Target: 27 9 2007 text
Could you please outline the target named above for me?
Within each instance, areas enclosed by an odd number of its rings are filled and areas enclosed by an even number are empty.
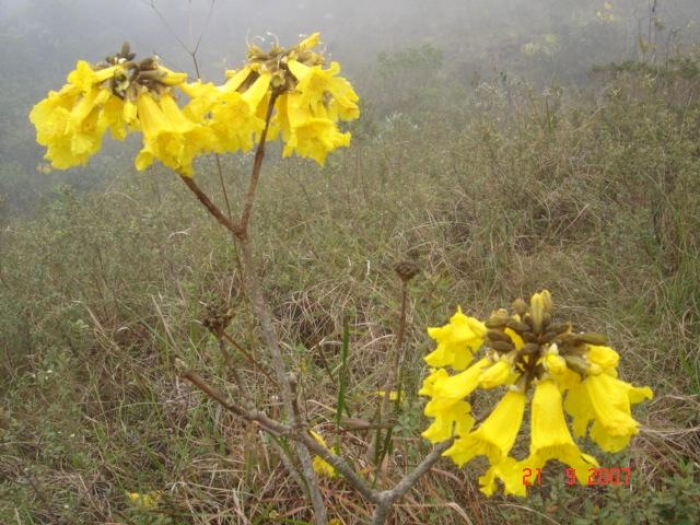
[[[620,485],[629,486],[631,471],[630,467],[615,468],[596,467],[592,467],[582,476],[586,480],[585,485],[590,486],[595,486]],[[527,467],[523,469],[522,482],[524,486],[534,486],[542,484],[542,472],[540,468],[531,469]],[[567,468],[564,473],[566,478],[566,484],[570,486],[577,484],[577,480],[581,474],[572,468]]]

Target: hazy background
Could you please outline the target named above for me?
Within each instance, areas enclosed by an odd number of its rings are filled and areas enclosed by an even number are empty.
[[[141,57],[157,53],[169,67],[195,74],[191,54],[201,36],[197,55],[203,78],[221,81],[223,69],[240,66],[247,41],[278,38],[282,46],[296,41],[299,35],[320,31],[331,57],[338,58],[363,99],[367,115],[381,118],[388,114],[411,111],[410,96],[403,96],[419,83],[422,89],[433,84],[454,84],[469,89],[481,83],[505,78],[522,80],[541,87],[557,84],[585,86],[591,65],[638,58],[645,41],[656,46],[646,59],[661,61],[700,40],[700,6],[697,0],[658,1],[653,13],[650,0],[618,0],[611,2],[592,0],[417,0],[293,1],[127,0],[116,2],[97,0],[1,0],[0,5],[0,99],[0,190],[5,214],[31,208],[59,181],[83,188],[97,187],[126,164],[115,155],[132,155],[121,149],[106,148],[107,155],[99,155],[85,168],[77,168],[67,173],[39,173],[43,152],[34,142],[34,132],[27,119],[28,111],[51,89],[58,89],[79,57],[95,63],[117,50],[125,39]],[[425,54],[401,55],[401,50],[424,47]]]

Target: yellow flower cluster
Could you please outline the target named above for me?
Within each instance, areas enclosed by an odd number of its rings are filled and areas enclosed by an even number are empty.
[[[337,473],[334,467],[328,463],[319,456],[314,456],[312,464],[313,469],[319,476],[324,477],[333,478],[337,476]],[[329,450],[330,450],[321,434],[314,431],[310,431],[311,435],[318,444]]]
[[[37,127],[37,143],[48,147],[45,158],[50,161],[54,168],[63,169],[86,162],[88,158],[100,149],[103,135],[109,127],[114,138],[123,139],[126,135],[125,126],[134,120],[134,112],[130,109],[125,109],[122,101],[110,91],[102,88],[102,84],[110,82],[121,70],[120,66],[114,66],[96,71],[85,61],[79,61],[75,70],[68,75],[67,83],[59,92],[51,91],[48,96],[34,107],[30,114],[30,121]]]
[[[143,146],[134,163],[139,170],[147,168],[156,159],[180,174],[190,177],[193,173],[192,163],[197,156],[210,152],[220,153],[250,150],[261,138],[269,123],[268,141],[282,137],[285,157],[295,154],[313,159],[323,165],[329,152],[349,145],[351,135],[338,130],[338,121],[359,118],[358,97],[347,80],[339,76],[340,66],[335,61],[325,70],[323,55],[312,50],[320,43],[318,32],[290,48],[275,46],[267,53],[251,45],[245,66],[240,70],[227,72],[227,81],[220,86],[199,81],[188,83],[186,74],[173,72],[159,64],[156,58],[147,58],[137,62],[126,43],[119,53],[94,67],[84,61],[79,61],[75,70],[68,75],[67,84],[58,92],[53,91],[32,109],[29,120],[36,126],[38,143],[47,147],[46,157],[54,168],[63,169],[84,163],[100,149],[107,128],[115,139],[123,140],[129,132],[142,132]],[[181,95],[187,95],[189,100],[182,108],[178,101]]]
[[[461,466],[480,454],[488,458],[491,468],[480,478],[481,490],[488,495],[494,494],[497,479],[503,481],[505,493],[525,496],[523,473],[542,467],[550,460],[555,459],[575,469],[580,483],[586,483],[589,468],[598,465],[595,458],[580,451],[568,428],[564,413],[571,415],[574,434],[578,437],[588,435],[603,451],[616,452],[626,447],[632,435],[638,434],[638,423],[631,417],[631,405],[653,397],[652,389],[635,387],[617,378],[618,354],[606,345],[604,336],[594,333],[574,333],[570,324],[554,324],[551,315],[553,304],[547,290],[532,295],[529,305],[521,300],[514,303],[513,312],[498,309],[485,323],[464,315],[460,308],[447,325],[427,330],[439,346],[424,359],[434,369],[423,383],[420,394],[430,397],[424,412],[434,421],[422,435],[432,442],[440,442],[455,436],[455,442],[444,454]],[[465,399],[478,388],[490,389],[505,386],[506,392],[488,417],[475,429],[470,405]],[[509,456],[517,439],[527,406],[528,392],[532,389],[530,416],[531,438],[529,455],[521,461]],[[474,363],[474,356],[481,347],[486,347],[485,356]]]

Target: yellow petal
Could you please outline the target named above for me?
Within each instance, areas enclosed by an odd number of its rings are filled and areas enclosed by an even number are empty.
[[[619,354],[610,347],[605,346],[587,345],[587,355],[590,362],[599,365],[602,370],[607,370],[612,368],[616,368],[619,362]]]
[[[194,157],[206,151],[211,151],[215,144],[212,131],[194,123],[185,116],[170,94],[163,94],[158,102],[148,93],[142,93],[137,99],[138,115],[144,136],[144,146],[136,159],[136,168],[142,170],[149,166],[155,158],[166,166],[185,176],[191,176],[193,171],[192,164]]]
[[[320,38],[320,33],[316,32],[309,36],[303,40],[295,47],[300,50],[308,50],[313,48],[317,46],[319,42]]]
[[[508,359],[501,359],[482,371],[478,379],[480,388],[488,389],[507,384],[512,384],[516,376]]]
[[[491,465],[497,464],[508,455],[517,437],[521,425],[524,412],[526,397],[522,392],[511,390],[505,394],[493,411],[477,430],[457,439],[453,445],[443,454],[452,458],[458,466],[462,466],[476,456],[481,455],[487,456]]]
[[[75,85],[85,92],[93,89],[94,84],[98,84],[113,77],[115,72],[119,69],[118,65],[96,70],[95,71],[87,61],[79,60],[76,65],[76,69],[67,76],[68,83]]]
[[[468,402],[460,400],[453,403],[435,412],[426,406],[426,412],[434,413],[434,420],[428,428],[421,435],[425,438],[434,443],[445,441],[455,435],[460,436],[465,435],[470,431],[474,424],[474,419],[471,415],[471,406]]]
[[[439,399],[448,402],[466,398],[477,388],[484,369],[493,363],[487,358],[483,358],[464,371],[449,377],[439,379],[433,382],[432,390],[432,394],[433,399]]]
[[[480,489],[482,493],[489,497],[494,494],[496,487],[496,480],[499,479],[505,483],[505,493],[522,497],[526,497],[526,488],[522,481],[523,475],[523,470],[514,458],[509,457],[505,457],[502,461],[491,466],[484,475],[479,477]]]
[[[530,449],[530,456],[525,462],[535,468],[541,467],[552,458],[583,472],[587,472],[588,467],[598,465],[594,458],[580,452],[571,435],[565,420],[562,405],[562,396],[556,384],[550,380],[545,380],[537,384],[532,402],[531,442]]]
[[[335,118],[340,118],[344,120],[352,120],[358,117],[360,113],[357,104],[359,98],[348,81],[341,77],[335,77],[341,71],[338,62],[332,62],[330,68],[325,70],[320,66],[308,66],[290,58],[288,62],[289,69],[298,80],[297,91],[300,95],[297,99],[300,108],[310,111],[314,117]],[[326,95],[330,95],[337,105],[333,114],[328,113],[326,109]]]
[[[635,387],[606,373],[589,376],[578,386],[569,390],[564,406],[567,411],[573,418],[573,427],[575,434],[579,436],[584,435],[590,422],[593,421],[590,436],[603,450],[610,452],[616,452],[626,447],[629,443],[631,436],[638,433],[638,423],[632,418],[630,405],[652,397],[653,393],[649,387]]]
[[[245,67],[240,70],[226,70],[225,75],[227,80],[224,86],[226,90],[238,90],[240,86],[244,83],[253,72],[250,67]]]
[[[173,71],[161,65],[158,65],[158,71],[165,73],[165,76],[158,79],[160,83],[170,86],[174,86],[182,84],[187,81],[187,73]]]
[[[486,333],[486,327],[479,320],[465,316],[459,307],[457,313],[450,318],[450,323],[442,327],[428,328],[428,335],[438,343],[437,349],[425,357],[425,361],[432,367],[450,366],[456,370],[464,370],[473,359],[473,355],[483,344]]]
[[[328,154],[338,148],[350,146],[350,133],[341,133],[333,122],[327,119],[315,118],[309,115],[303,116],[301,111],[297,111],[294,116],[290,115],[290,122],[292,122],[291,135],[283,148],[283,156],[288,157],[294,154],[315,160],[319,165],[323,165]]]

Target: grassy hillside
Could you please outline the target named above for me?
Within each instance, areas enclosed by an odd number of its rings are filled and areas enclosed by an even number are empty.
[[[419,434],[427,426],[417,388],[427,369],[421,359],[432,347],[424,329],[442,324],[458,305],[479,316],[544,287],[550,290],[563,315],[584,329],[605,332],[622,357],[621,372],[626,380],[653,387],[656,398],[634,410],[644,429],[624,454],[598,457],[602,467],[631,466],[631,487],[585,489],[565,486],[562,465],[546,470],[547,480],[527,501],[479,494],[476,470],[441,462],[395,510],[395,523],[624,523],[694,523],[699,517],[700,263],[700,60],[692,55],[660,67],[634,62],[599,69],[586,93],[554,86],[542,92],[503,76],[467,87],[410,84],[405,102],[389,111],[376,100],[365,100],[365,117],[354,127],[352,148],[330,158],[324,170],[300,161],[269,162],[264,169],[261,194],[255,210],[255,242],[267,297],[273,306],[290,366],[299,374],[307,419],[327,429],[334,418],[343,326],[349,329],[346,401],[353,417],[372,420],[376,403],[371,394],[383,386],[398,325],[401,283],[391,267],[408,256],[419,262],[420,274],[410,282],[404,375],[406,394],[385,475],[394,482],[430,448]],[[302,493],[287,475],[276,443],[219,408],[177,376],[175,357],[185,360],[225,392],[232,392],[221,351],[203,323],[221,313],[232,316],[228,332],[238,345],[254,354],[257,343],[256,324],[241,290],[241,275],[231,240],[172,175],[157,167],[152,173],[120,175],[104,193],[79,194],[62,187],[36,218],[5,223],[0,234],[0,516],[2,523],[126,523],[130,524],[305,523],[311,518]],[[323,481],[332,516],[346,523],[366,523],[371,510],[339,479]],[[235,366],[265,410],[275,411],[268,382],[241,352],[234,352]],[[373,434],[355,431],[342,435],[343,450],[360,468],[372,469],[366,453]],[[234,205],[242,194],[251,158],[225,159],[228,195]],[[197,180],[223,201],[212,158],[201,163]],[[147,494],[161,490],[157,505],[129,501],[128,493]]]

